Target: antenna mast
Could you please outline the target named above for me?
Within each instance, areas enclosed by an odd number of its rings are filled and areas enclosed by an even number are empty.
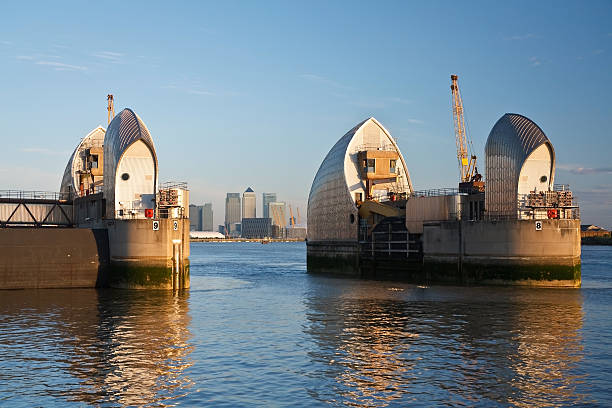
[[[114,108],[114,99],[112,94],[108,94],[107,97],[108,107],[107,105],[108,115],[108,123],[109,125],[115,115]]]

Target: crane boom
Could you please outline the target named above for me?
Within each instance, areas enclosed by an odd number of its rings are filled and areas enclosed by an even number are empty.
[[[472,154],[468,155],[468,146],[471,152],[471,140],[467,134],[466,130],[463,105],[458,85],[458,75],[451,75],[451,87],[453,103],[453,115],[456,140],[458,162],[460,174],[460,182],[470,182],[477,173],[476,166],[476,156]]]

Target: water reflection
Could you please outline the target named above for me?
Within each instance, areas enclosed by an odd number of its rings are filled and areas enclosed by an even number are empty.
[[[578,393],[575,386],[585,379],[578,373],[577,365],[583,357],[581,332],[583,321],[582,298],[579,290],[559,290],[431,287],[422,289],[407,285],[312,278],[310,294],[306,301],[307,321],[303,329],[316,345],[309,355],[315,366],[319,367],[316,377],[332,379],[332,387],[312,387],[308,392],[319,401],[359,406],[381,406],[402,404],[489,405],[537,406],[588,402],[587,396]],[[331,288],[322,296],[322,285]]]
[[[62,398],[69,401],[92,404],[141,406],[149,404],[159,406],[172,404],[172,400],[181,397],[191,385],[191,380],[185,376],[184,370],[192,364],[189,357],[191,350],[189,329],[188,293],[177,295],[163,291],[73,290],[3,291],[0,301],[0,379],[5,385],[6,395],[0,395],[0,400],[10,401],[13,395],[23,403],[24,395],[37,405],[45,405],[45,398]]]

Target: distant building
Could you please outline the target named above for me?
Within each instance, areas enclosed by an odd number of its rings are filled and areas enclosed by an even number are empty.
[[[229,230],[227,231],[230,235],[232,232],[232,225],[236,224],[241,222],[241,208],[240,193],[227,193],[225,205],[225,227]]]
[[[212,203],[205,203],[201,211],[202,212],[201,217],[201,231],[213,231],[213,214]]]
[[[202,212],[203,206],[194,205],[190,203],[189,208],[190,231],[202,231]]]
[[[242,199],[242,219],[249,218],[256,218],[256,195],[250,186],[243,194]]]
[[[292,239],[305,240],[307,236],[307,229],[303,227],[295,227],[291,228],[286,228],[285,230],[286,238],[288,239]]]
[[[286,204],[283,202],[270,202],[268,205],[270,217],[273,225],[277,225],[283,230],[287,225]]]
[[[582,238],[589,237],[611,237],[611,232],[601,227],[594,225],[590,224],[592,225],[581,225],[581,236]]]
[[[262,193],[262,197],[263,217],[266,218],[273,218],[271,217],[270,217],[269,208],[269,204],[277,201],[277,197],[276,193],[264,193],[266,192]]]
[[[225,229],[225,225],[218,225],[218,232],[222,234],[225,234],[226,233]]]
[[[249,239],[264,238],[268,238],[272,236],[272,224],[270,218],[243,218],[242,223],[242,237]]]

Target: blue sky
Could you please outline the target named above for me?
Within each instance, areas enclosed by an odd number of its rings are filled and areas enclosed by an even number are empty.
[[[225,192],[242,192],[250,185],[258,194],[258,214],[261,214],[261,192],[278,192],[278,197],[305,212],[308,192],[321,160],[338,138],[364,118],[375,116],[395,137],[405,157],[416,189],[455,186],[458,178],[450,101],[449,74],[458,74],[469,128],[477,153],[482,153],[490,128],[506,111],[524,114],[539,124],[555,145],[558,166],[555,183],[569,183],[580,201],[583,222],[612,227],[612,135],[609,127],[612,116],[612,2],[376,2],[103,2],[4,2],[0,16],[0,136],[4,147],[0,170],[0,189],[58,190],[63,169],[78,140],[99,124],[106,126],[106,94],[115,94],[116,108],[132,107],[150,128],[158,151],[161,181],[182,180],[189,182],[193,203],[213,202],[216,224],[223,223]]]

